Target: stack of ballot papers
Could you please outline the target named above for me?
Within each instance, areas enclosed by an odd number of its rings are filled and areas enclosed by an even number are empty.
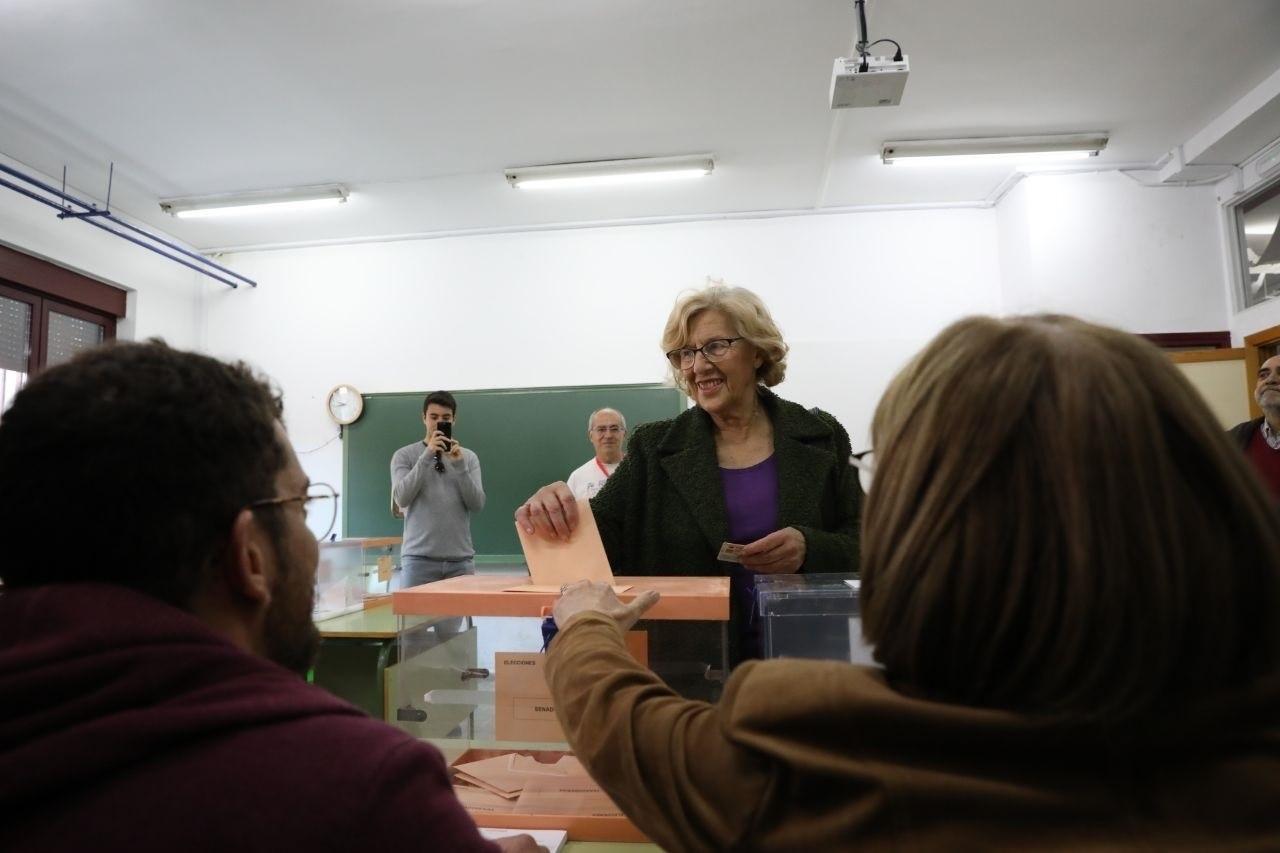
[[[507,753],[485,759],[454,765],[454,787],[458,798],[469,811],[482,813],[540,815],[555,814],[600,817],[622,817],[622,812],[587,774],[578,760],[570,755],[563,755],[554,763],[539,762],[534,757],[517,753]]]

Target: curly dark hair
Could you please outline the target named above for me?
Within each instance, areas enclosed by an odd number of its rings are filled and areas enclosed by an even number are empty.
[[[187,608],[213,561],[224,552],[234,516],[251,501],[271,496],[287,457],[274,427],[283,412],[279,396],[247,366],[174,349],[157,339],[144,343],[114,343],[95,349],[33,377],[0,420],[0,538],[7,554],[0,575],[13,588],[64,582],[97,581],[127,586]]]

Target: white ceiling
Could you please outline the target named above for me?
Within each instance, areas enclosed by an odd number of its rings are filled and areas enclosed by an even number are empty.
[[[1002,169],[907,170],[878,163],[879,144],[889,139],[1105,130],[1113,138],[1100,163],[1153,163],[1280,67],[1280,2],[1266,0],[868,0],[871,35],[901,41],[912,68],[901,107],[830,111],[828,97],[832,60],[849,52],[856,33],[853,0],[204,0],[0,0],[0,153],[51,175],[68,165],[75,189],[102,198],[108,160],[117,163],[113,206],[202,248],[242,246],[652,217],[853,206],[979,201],[1006,177]],[[714,152],[718,167],[711,178],[678,185],[537,195],[510,189],[503,168],[541,163]],[[157,198],[331,182],[352,188],[351,203],[324,213],[221,221],[177,221],[158,211]],[[53,215],[32,202],[32,215]]]

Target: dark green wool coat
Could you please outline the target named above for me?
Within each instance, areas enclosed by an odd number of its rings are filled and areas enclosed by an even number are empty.
[[[695,406],[673,419],[639,425],[632,433],[625,458],[598,495],[590,501],[614,573],[620,575],[721,576],[726,573],[716,557],[727,538],[727,518],[710,416]],[[760,397],[773,426],[779,485],[779,528],[794,526],[805,536],[807,550],[801,572],[849,573],[857,570],[860,490],[855,470],[849,465],[850,443],[846,432],[834,417],[819,410],[807,410],[760,387]]]

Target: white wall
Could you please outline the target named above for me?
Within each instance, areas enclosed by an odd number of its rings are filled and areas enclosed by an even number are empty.
[[[655,382],[663,380],[665,365],[658,342],[667,314],[680,290],[701,286],[708,275],[749,287],[766,299],[792,348],[788,378],[778,390],[786,398],[834,412],[847,427],[855,444],[863,442],[873,408],[890,375],[924,342],[959,315],[1001,310],[994,210],[938,210],[626,227],[359,245],[245,254],[224,259],[236,269],[259,280],[259,290],[213,293],[207,301],[209,350],[216,355],[245,358],[275,378],[284,390],[291,437],[302,452],[323,444],[338,433],[324,412],[324,395],[338,382],[352,383],[363,392]],[[341,445],[337,441],[301,457],[312,479],[341,483]]]
[[[890,376],[939,329],[965,314],[1065,311],[1136,331],[1192,331],[1227,328],[1229,320],[1213,189],[1144,189],[1119,173],[1028,176],[993,210],[923,210],[606,228],[353,245],[227,256],[221,261],[260,281],[260,288],[231,290],[81,223],[59,221],[47,209],[13,194],[0,193],[0,241],[134,291],[121,338],[164,335],[171,343],[249,361],[277,380],[285,394],[291,436],[312,478],[341,483],[341,445],[323,407],[326,392],[341,381],[370,392],[652,382],[666,376],[657,338],[675,296],[711,276],[755,289],[770,305],[792,348],[789,378],[778,390],[787,398],[835,412],[861,447],[875,405]]]
[[[1244,337],[1280,325],[1280,300],[1273,299],[1240,311],[1231,317],[1231,329],[1233,337],[1233,343],[1238,346],[1242,346]]]
[[[1090,174],[1030,175],[1014,188],[997,207],[1003,306],[1007,313],[1060,311],[1142,333],[1228,330],[1229,302],[1223,281],[1223,254],[1218,232],[1218,204],[1213,187],[1143,187],[1124,175],[1114,172]]]
[[[201,348],[204,328],[202,301],[205,293],[222,286],[177,264],[84,223],[58,219],[53,209],[0,187],[0,243],[127,290],[127,318],[117,326],[117,336],[128,341],[161,335],[172,345],[185,348]]]

